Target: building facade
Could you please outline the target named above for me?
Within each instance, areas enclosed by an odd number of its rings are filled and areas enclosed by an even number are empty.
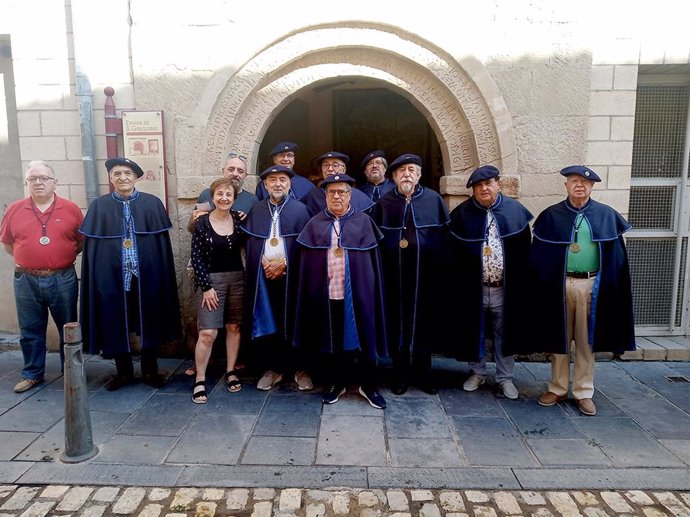
[[[185,226],[197,195],[218,175],[224,157],[230,150],[248,156],[250,173],[246,186],[251,190],[267,160],[266,152],[280,139],[300,144],[296,169],[305,176],[312,174],[312,158],[334,148],[353,156],[351,174],[366,151],[382,148],[392,157],[411,151],[424,157],[424,183],[442,193],[451,209],[469,194],[464,186],[469,173],[480,164],[493,163],[503,172],[502,190],[519,199],[535,214],[564,197],[563,179],[557,172],[566,165],[585,163],[603,177],[593,196],[628,216],[636,229],[628,237],[634,285],[636,320],[640,335],[686,335],[688,331],[688,181],[690,70],[690,38],[681,37],[690,9],[684,2],[670,0],[641,8],[635,15],[619,12],[614,4],[535,1],[458,2],[450,12],[448,2],[409,3],[352,1],[342,5],[233,2],[216,0],[193,3],[156,0],[7,0],[0,9],[0,70],[5,102],[0,118],[0,170],[3,206],[24,195],[22,179],[27,162],[41,158],[54,164],[59,181],[58,194],[70,198],[86,210],[91,199],[108,191],[106,170],[105,87],[113,87],[117,110],[162,110],[165,115],[165,176],[185,325],[190,342],[195,336],[192,284],[185,274],[190,242]],[[0,300],[0,330],[16,331],[11,279],[12,259],[0,259]]]

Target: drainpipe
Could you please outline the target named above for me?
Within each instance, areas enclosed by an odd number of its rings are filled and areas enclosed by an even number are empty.
[[[84,171],[87,206],[99,195],[98,188],[98,180],[96,164],[96,158],[95,143],[93,127],[93,117],[92,94],[89,78],[77,71],[76,76],[76,89],[80,121],[80,126],[82,157]]]

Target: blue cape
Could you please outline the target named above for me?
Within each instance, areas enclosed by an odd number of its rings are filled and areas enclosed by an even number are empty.
[[[635,341],[630,274],[626,248],[622,235],[631,228],[630,224],[611,207],[591,199],[579,212],[566,200],[544,210],[537,219],[533,228],[534,237],[530,257],[530,267],[532,306],[532,312],[540,317],[531,341],[532,352],[567,353],[568,349],[566,328],[565,279],[568,246],[573,240],[575,219],[580,211],[585,215],[592,230],[592,240],[599,245],[600,267],[593,286],[590,313],[589,340],[594,352],[606,351],[618,354],[635,349]]]
[[[462,330],[459,334],[459,345],[454,354],[459,360],[476,361],[485,355],[486,326],[483,316],[483,265],[482,254],[486,231],[488,212],[492,213],[496,221],[498,232],[502,240],[504,261],[504,311],[503,348],[505,356],[523,352],[529,341],[522,339],[526,318],[525,309],[529,309],[524,302],[527,266],[531,240],[529,221],[534,217],[521,203],[499,193],[496,203],[488,209],[471,198],[463,202],[451,212],[450,232],[452,237],[452,268],[459,273],[452,276],[455,295],[451,301],[454,320]]]
[[[131,317],[127,312],[121,256],[123,232],[122,217],[122,203],[115,200],[110,193],[96,199],[91,203],[80,230],[86,237],[82,260],[80,307],[80,318],[84,341],[94,355],[102,351],[107,356],[130,351],[128,322]],[[172,250],[168,233],[172,225],[163,205],[157,197],[140,191],[139,197],[131,203],[139,260],[139,302],[138,313],[141,348],[153,348],[180,338],[180,311]]]
[[[387,356],[384,303],[378,242],[381,235],[369,215],[351,209],[349,213],[339,218],[341,245],[345,249],[344,350],[360,350],[374,361]],[[324,352],[333,352],[333,344],[328,287],[327,251],[330,246],[334,216],[326,210],[314,216],[307,224],[297,240],[302,245],[299,269],[298,294],[294,345]]]

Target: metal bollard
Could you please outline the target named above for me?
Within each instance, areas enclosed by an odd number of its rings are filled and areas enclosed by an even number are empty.
[[[82,348],[82,337],[79,323],[73,322],[64,325],[64,335],[65,339],[64,352],[65,356],[64,371],[65,415],[65,447],[60,456],[60,460],[67,463],[77,463],[89,459],[98,453],[98,447],[93,444],[92,431],[88,398],[88,393],[84,371],[84,360]]]

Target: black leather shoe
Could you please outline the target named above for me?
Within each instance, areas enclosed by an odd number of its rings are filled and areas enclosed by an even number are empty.
[[[143,374],[143,382],[149,386],[156,388],[162,388],[165,384],[165,378],[159,374]]]
[[[420,383],[417,387],[423,392],[427,394],[434,395],[438,393],[438,389],[435,385],[430,382],[426,382]]]
[[[407,384],[403,382],[399,382],[394,384],[391,388],[392,393],[396,395],[401,395],[407,392],[408,388]]]
[[[129,375],[116,375],[107,383],[106,388],[107,391],[115,391],[121,388],[134,382],[134,377]]]

